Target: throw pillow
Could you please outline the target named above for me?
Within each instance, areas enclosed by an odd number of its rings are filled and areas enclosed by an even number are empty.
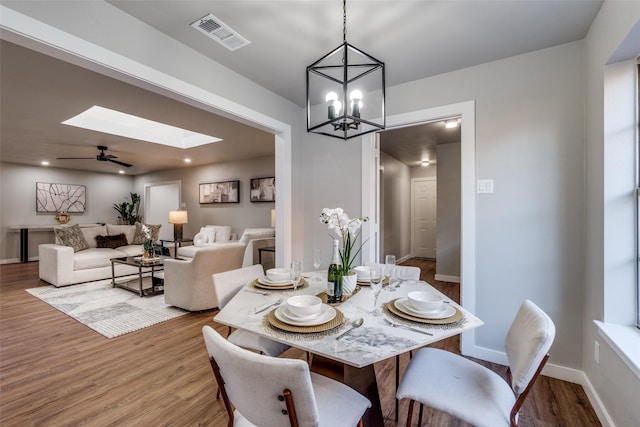
[[[198,233],[194,236],[193,241],[193,245],[196,246],[202,246],[207,243],[208,243],[208,239],[206,235],[203,233]]]
[[[99,235],[95,237],[97,248],[109,248],[114,249],[123,246],[127,246],[128,244],[125,234],[121,233],[116,235]]]
[[[74,226],[62,227],[55,227],[54,230],[57,242],[59,240],[61,244],[65,246],[71,246],[75,252],[90,248],[85,238],[79,225],[72,225]]]
[[[135,224],[136,228],[132,244],[143,244],[146,237],[143,231],[142,226],[143,224],[136,222]],[[161,225],[154,225],[144,224],[151,229],[151,239],[155,242],[159,239],[159,232]]]
[[[204,234],[206,236],[207,240],[207,241],[203,243],[214,243],[216,240],[216,233],[214,229],[209,227],[203,227],[200,229],[200,233]]]

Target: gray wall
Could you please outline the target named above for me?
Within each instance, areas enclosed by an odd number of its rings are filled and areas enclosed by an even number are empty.
[[[183,226],[183,233],[185,237],[193,237],[203,225],[230,225],[233,232],[238,233],[238,239],[245,228],[266,227],[271,227],[271,210],[275,208],[275,202],[250,202],[249,191],[251,178],[257,178],[275,176],[275,165],[273,156],[268,156],[240,161],[196,167],[182,168],[137,176],[134,180],[134,188],[140,194],[144,194],[144,184],[181,180],[181,197],[188,214],[189,223]],[[220,204],[199,204],[199,183],[240,180],[240,203]]]
[[[2,215],[0,220],[2,241],[0,262],[16,262],[19,258],[19,232],[8,231],[8,227],[18,225],[58,225],[54,213],[35,213],[35,182],[49,182],[87,185],[87,212],[83,214],[72,214],[71,224],[100,222],[117,223],[117,214],[112,204],[122,202],[133,191],[144,197],[144,184],[181,180],[181,195],[189,215],[189,223],[184,226],[184,237],[193,237],[203,225],[230,225],[239,238],[245,227],[270,227],[271,210],[275,208],[275,202],[249,202],[249,178],[275,176],[274,156],[269,156],[243,161],[189,168],[183,168],[132,177],[43,167],[35,167],[1,163],[2,193],[0,197]],[[240,204],[199,204],[199,183],[240,179]],[[33,259],[38,256],[38,244],[53,242],[53,232],[30,232],[29,241],[29,257]],[[144,199],[140,206],[143,214]]]
[[[437,145],[438,178],[437,183],[437,221],[436,276],[447,276],[454,278],[460,278],[461,230],[461,143]]]
[[[55,219],[56,213],[36,213],[36,182],[44,182],[85,185],[87,207],[85,213],[73,213],[69,224],[104,222],[117,223],[117,213],[113,208],[114,203],[123,201],[133,189],[133,178],[121,175],[101,174],[45,167],[39,167],[0,163],[0,178],[2,190],[0,194],[0,241],[0,262],[14,262],[19,259],[20,249],[19,232],[9,231],[7,227],[22,225],[60,225]],[[53,242],[53,232],[30,232],[29,237],[29,258],[38,257],[38,244]]]
[[[381,198],[380,203],[382,239],[380,243],[380,250],[381,262],[384,262],[385,255],[392,254],[399,260],[411,254],[411,201],[410,178],[410,167],[385,153],[381,153],[380,163],[383,168],[381,179]]]

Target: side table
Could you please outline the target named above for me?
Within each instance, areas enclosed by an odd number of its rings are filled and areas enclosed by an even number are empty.
[[[162,239],[160,240],[162,247],[166,243],[173,243],[174,245],[174,258],[178,258],[178,248],[184,245],[182,244],[185,243],[193,243],[193,238],[184,238],[182,239]]]
[[[266,252],[271,252],[275,254],[276,250],[276,247],[274,246],[270,246],[266,247],[258,248],[259,264],[263,265],[262,264],[262,255],[263,251]]]

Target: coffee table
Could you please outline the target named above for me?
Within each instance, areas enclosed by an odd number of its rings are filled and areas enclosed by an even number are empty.
[[[112,284],[114,288],[117,287],[134,292],[138,292],[140,297],[147,295],[154,295],[164,293],[162,288],[153,283],[154,272],[163,270],[163,261],[168,256],[159,256],[155,258],[147,259],[140,256],[115,258],[111,259],[112,275]],[[115,271],[115,263],[119,264],[123,264],[139,268],[138,269],[138,281],[139,287],[137,290],[123,284],[116,282]],[[149,272],[151,273],[152,281],[152,285],[150,289],[143,289],[143,274]]]

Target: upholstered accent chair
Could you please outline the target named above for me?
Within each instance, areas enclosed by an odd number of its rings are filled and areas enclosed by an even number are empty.
[[[351,388],[335,380],[310,372],[308,364],[301,359],[274,358],[246,350],[231,343],[209,326],[203,326],[203,335],[213,371],[229,416],[228,426],[252,426],[269,427],[296,426],[345,427],[362,426],[362,416],[371,405],[369,400]]]
[[[453,353],[433,348],[425,348],[417,351],[404,374],[396,395],[398,399],[411,398],[406,426],[410,426],[415,400],[432,408],[446,412],[460,419],[479,427],[517,426],[518,413],[549,356],[549,351],[555,337],[555,327],[550,317],[532,302],[527,299],[521,306],[507,334],[505,345],[509,371],[508,382],[491,370],[475,362]]]
[[[238,243],[229,243],[221,246],[204,247],[197,251],[192,258],[178,259],[164,259],[164,297],[166,303],[189,311],[199,311],[211,309],[218,307],[218,302],[211,279],[212,274],[241,268],[245,250],[245,245]]]

